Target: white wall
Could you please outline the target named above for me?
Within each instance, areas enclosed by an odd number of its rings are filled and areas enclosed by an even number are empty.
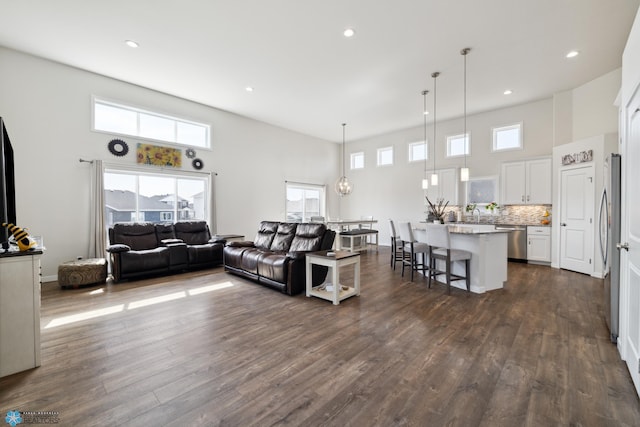
[[[102,76],[6,49],[0,47],[0,114],[5,120],[15,153],[17,190],[17,219],[20,226],[27,227],[32,234],[43,236],[47,250],[42,261],[43,277],[54,280],[60,263],[88,253],[89,216],[89,166],[78,159],[102,159],[111,163],[135,164],[134,149],[125,158],[117,158],[108,153],[106,145],[114,136],[91,131],[91,96],[96,95],[155,110],[212,123],[212,150],[196,150],[207,171],[217,172],[215,187],[217,231],[223,233],[240,233],[253,240],[259,221],[265,219],[283,220],[285,205],[285,180],[325,184],[331,189],[338,174],[338,144],[299,134],[243,117]],[[338,203],[334,192],[329,190],[327,205],[334,210]],[[138,141],[133,138],[123,138],[133,149]],[[192,170],[189,163],[182,168]]]

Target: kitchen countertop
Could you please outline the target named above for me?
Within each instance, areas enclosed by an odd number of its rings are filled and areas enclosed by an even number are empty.
[[[455,234],[487,234],[508,233],[512,230],[507,230],[491,229],[488,227],[479,228],[475,228],[471,225],[448,225],[450,233]],[[476,224],[481,226],[484,225],[489,225],[487,224]]]

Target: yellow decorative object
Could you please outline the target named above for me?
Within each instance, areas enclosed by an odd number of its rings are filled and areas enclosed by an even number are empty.
[[[545,210],[543,216],[544,217],[549,217],[550,215],[548,211],[549,210]]]
[[[14,237],[18,245],[18,247],[21,252],[26,251],[36,246],[36,242],[31,239],[28,234],[27,231],[11,223],[2,223],[2,226],[7,227]]]
[[[158,146],[147,144],[137,143],[137,164],[146,164],[160,166],[181,167],[182,153],[180,149]]]

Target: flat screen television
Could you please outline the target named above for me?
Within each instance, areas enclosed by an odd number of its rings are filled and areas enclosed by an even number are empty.
[[[15,182],[14,163],[14,155],[12,147],[4,121],[0,116],[0,224],[5,223],[11,223],[16,224]],[[9,249],[9,244],[8,242],[10,234],[8,228],[0,226],[0,242],[2,249]]]

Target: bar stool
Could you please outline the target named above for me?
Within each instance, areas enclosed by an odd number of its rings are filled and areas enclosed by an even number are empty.
[[[393,220],[389,219],[389,226],[391,241],[391,251],[390,264],[395,271],[396,267],[396,263],[399,261],[402,261],[402,245],[401,241],[396,232],[395,226]]]
[[[413,279],[414,271],[421,271],[426,275],[429,268],[426,261],[426,256],[429,251],[429,247],[427,244],[418,242],[414,238],[410,222],[400,222],[398,226],[402,248],[402,278],[404,274],[405,265],[409,265],[411,269],[411,282]],[[422,264],[418,263],[416,259],[416,254],[422,254]],[[409,258],[405,257],[409,254]]]
[[[451,294],[451,281],[462,280],[466,281],[467,292],[470,292],[470,276],[469,272],[471,253],[465,250],[451,249],[449,230],[446,225],[434,224],[427,224],[426,229],[426,241],[429,247],[429,277],[428,286],[431,287],[431,279],[436,280],[437,275],[445,273],[446,277],[447,294]],[[465,261],[465,276],[456,275],[452,273],[452,263],[456,261]],[[446,266],[444,271],[437,269],[436,260],[443,260]]]

